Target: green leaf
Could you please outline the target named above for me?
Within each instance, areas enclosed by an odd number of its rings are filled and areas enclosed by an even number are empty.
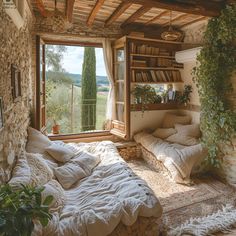
[[[47,206],[51,204],[53,200],[54,199],[52,195],[48,195],[43,202],[44,203],[42,204]]]

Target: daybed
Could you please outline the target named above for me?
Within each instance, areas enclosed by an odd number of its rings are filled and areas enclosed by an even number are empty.
[[[207,152],[202,146],[199,142],[200,133],[199,124],[190,124],[191,118],[187,116],[183,116],[172,114],[167,113],[164,118],[163,123],[161,128],[157,128],[153,133],[149,133],[145,131],[139,132],[134,136],[134,140],[141,146],[142,154],[143,158],[155,169],[167,173],[170,178],[177,183],[189,184],[193,183],[190,178],[192,172],[199,172],[201,169],[201,164],[204,158],[207,154]]]
[[[17,187],[20,183],[36,185],[44,185],[43,197],[50,194],[54,196],[54,201],[50,207],[54,218],[46,228],[42,228],[40,224],[36,224],[35,230],[33,235],[74,235],[78,236],[131,235],[159,235],[159,223],[162,213],[162,207],[152,191],[143,180],[136,176],[119,155],[116,148],[112,142],[99,142],[87,144],[83,143],[77,144],[65,144],[61,142],[52,142],[36,130],[29,129],[29,140],[26,149],[28,153],[22,155],[18,160],[16,166],[13,171],[13,176],[9,183],[13,186]]]

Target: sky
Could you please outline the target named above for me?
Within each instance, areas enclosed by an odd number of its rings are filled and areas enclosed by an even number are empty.
[[[83,47],[73,46],[68,46],[67,48],[67,52],[65,53],[62,61],[62,65],[65,70],[70,73],[77,74],[82,74],[82,67],[83,61],[84,49]],[[96,73],[97,75],[106,76],[106,74],[103,56],[103,49],[101,48],[96,48]]]

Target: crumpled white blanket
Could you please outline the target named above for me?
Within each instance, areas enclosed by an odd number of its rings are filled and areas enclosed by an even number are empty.
[[[190,146],[185,146],[173,143],[170,143],[166,141],[156,137],[146,132],[140,132],[134,136],[135,141],[145,147],[149,152],[153,153],[157,160],[161,161],[169,172],[170,176],[175,182],[180,183],[184,183],[186,184],[191,183],[190,176],[194,166],[200,163],[206,155],[206,151],[201,144]]]
[[[65,190],[66,198],[66,203],[60,214],[56,213],[53,215],[53,219],[47,227],[43,229],[39,224],[36,224],[34,235],[38,235],[89,236],[104,236],[110,234],[120,222],[126,225],[131,225],[136,221],[138,216],[151,217],[160,217],[162,213],[162,207],[152,191],[145,182],[135,175],[118,153],[115,146],[112,142],[107,141],[103,142],[86,144],[63,144],[75,151],[81,150],[85,150],[99,156],[100,154],[101,162],[93,171],[91,175],[78,182],[76,186],[69,190]]]

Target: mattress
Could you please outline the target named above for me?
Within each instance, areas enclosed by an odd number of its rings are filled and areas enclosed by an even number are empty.
[[[160,218],[162,214],[162,207],[152,191],[143,180],[136,176],[126,163],[120,156],[115,146],[112,142],[98,142],[100,143],[61,144],[66,146],[75,151],[80,151],[84,150],[100,156],[101,160],[100,164],[93,170],[92,174],[79,182],[72,189],[65,190],[66,202],[64,207],[61,213],[54,213],[53,219],[47,227],[43,229],[38,224],[35,230],[34,235],[60,235],[103,236],[111,234],[118,225],[121,224],[128,226],[132,225],[137,221],[138,217],[148,217]]]

